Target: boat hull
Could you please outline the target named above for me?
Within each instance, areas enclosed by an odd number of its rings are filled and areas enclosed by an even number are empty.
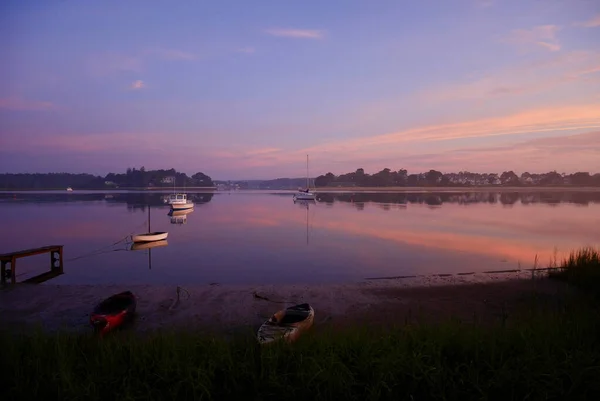
[[[151,233],[147,233],[135,235],[132,235],[132,240],[134,243],[147,242],[159,241],[166,240],[168,236],[168,232],[153,232]]]
[[[294,200],[316,200],[316,195],[312,193],[298,193],[294,195]]]
[[[259,329],[257,335],[257,339],[260,344],[267,344],[282,340],[288,342],[292,342],[298,339],[298,337],[312,326],[314,319],[314,309],[308,304],[299,304],[277,312],[268,320],[263,323]]]
[[[141,250],[151,249],[153,248],[167,246],[169,241],[165,240],[158,240],[160,241],[142,242],[136,242],[131,245],[130,250],[134,251]]]
[[[137,304],[136,297],[129,290],[112,296],[99,303],[94,309],[90,315],[90,323],[96,332],[103,335],[121,326],[132,319],[135,313]]]
[[[186,203],[184,204],[172,204],[170,205],[172,210],[175,211],[188,210],[193,208],[194,207],[194,203]]]

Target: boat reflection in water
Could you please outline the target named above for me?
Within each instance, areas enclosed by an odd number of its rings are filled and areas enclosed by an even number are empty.
[[[167,240],[162,240],[158,241],[141,243],[134,243],[132,244],[130,249],[131,251],[148,250],[148,264],[150,270],[151,268],[152,249],[154,248],[167,246],[168,244]]]
[[[159,240],[161,241],[147,242],[133,243],[130,248],[130,250],[134,251],[141,250],[145,250],[154,248],[159,247],[167,246],[169,241],[165,240]]]
[[[294,204],[306,209],[306,243],[308,246],[309,242],[309,210],[311,205],[315,205],[317,204],[316,200],[312,199],[313,200],[302,200],[294,199]]]
[[[170,210],[168,214],[169,217],[170,215],[170,220],[171,224],[186,224],[187,222],[187,215],[193,212],[193,209],[189,209],[185,210]]]

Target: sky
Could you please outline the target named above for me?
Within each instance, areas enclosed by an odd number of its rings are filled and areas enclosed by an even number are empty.
[[[340,174],[364,168],[367,173],[405,168],[411,173],[434,169],[446,172],[547,172],[600,171],[600,2],[596,0],[426,0],[419,1],[363,0],[246,1],[218,0],[2,0],[0,10],[0,172],[84,172],[102,175],[144,165],[145,169],[173,168],[191,174],[200,171],[216,179],[266,179],[306,175],[306,155],[310,155],[309,175]]]

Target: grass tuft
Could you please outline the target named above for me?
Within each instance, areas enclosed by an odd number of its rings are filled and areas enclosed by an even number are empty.
[[[593,294],[600,298],[600,251],[592,247],[586,247],[571,252],[567,258],[563,259],[561,263],[556,266],[550,266],[557,268],[549,272],[549,277],[565,281]]]

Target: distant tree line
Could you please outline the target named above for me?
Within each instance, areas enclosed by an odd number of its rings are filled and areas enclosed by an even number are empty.
[[[100,189],[123,188],[143,188],[183,186],[198,187],[214,187],[213,181],[209,176],[201,172],[196,173],[189,178],[185,173],[178,172],[174,169],[164,170],[146,170],[142,165],[141,169],[128,168],[125,173],[109,173],[104,177],[87,174],[55,173],[15,174],[0,174],[0,188],[7,189],[64,189],[68,187],[75,189]]]
[[[456,173],[444,173],[434,170],[424,173],[410,174],[404,169],[394,171],[386,168],[372,175],[364,173],[364,169],[360,168],[353,172],[336,176],[330,172],[315,179],[315,187],[381,187],[404,186],[412,187],[431,186],[556,186],[600,186],[600,174],[592,175],[588,172],[578,172],[571,174],[560,174],[555,171],[541,174],[532,174],[524,171],[520,176],[512,171],[506,171],[500,174],[494,173],[474,173],[463,171]]]

